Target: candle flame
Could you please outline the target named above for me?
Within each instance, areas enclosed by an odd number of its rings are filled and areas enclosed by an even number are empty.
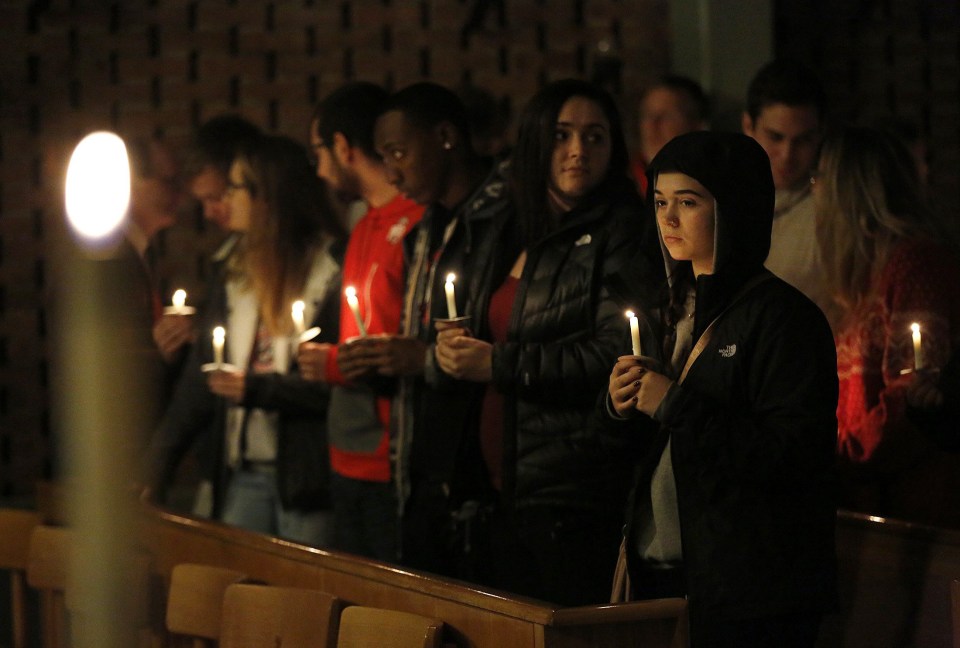
[[[635,313],[631,310],[627,310],[625,313],[625,315],[627,318],[631,318],[635,317]]]
[[[70,160],[66,176],[65,197],[66,209],[69,221],[75,231],[89,240],[102,239],[112,234],[120,225],[126,214],[130,197],[130,171],[126,147],[122,139],[112,132],[101,131],[89,134],[76,146]]]
[[[213,337],[214,341],[219,343],[223,343],[225,339],[225,330],[223,326],[218,326],[213,329]]]
[[[915,322],[910,325],[911,331],[915,334],[919,334],[920,330],[920,324]]]
[[[181,289],[177,289],[173,294],[172,299],[172,303],[174,307],[178,308],[182,308],[185,306],[187,294],[185,290]]]
[[[348,299],[351,298],[356,298],[357,291],[356,290],[353,286],[347,286],[344,291],[345,294]]]
[[[446,277],[446,282],[451,283],[455,282],[456,276],[454,273],[449,273]]]
[[[300,300],[295,300],[292,305],[292,312],[295,318],[298,315],[302,316],[305,309],[305,305],[304,301]]]

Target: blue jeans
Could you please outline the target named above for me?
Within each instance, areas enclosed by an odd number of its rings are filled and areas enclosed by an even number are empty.
[[[398,530],[397,507],[394,488],[392,482],[376,482],[352,479],[333,473],[331,477],[331,488],[335,525],[335,547],[339,550],[387,562],[396,562],[398,558]]]
[[[244,471],[235,471],[229,482],[221,515],[221,521],[227,524],[317,547],[329,547],[333,539],[332,514],[330,510],[311,511],[307,512],[286,509],[282,506],[276,484],[275,472],[269,471]]]

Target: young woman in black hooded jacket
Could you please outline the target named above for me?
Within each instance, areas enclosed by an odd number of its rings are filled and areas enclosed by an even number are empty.
[[[610,375],[605,416],[615,434],[640,436],[648,445],[628,511],[626,548],[634,598],[689,597],[692,646],[813,646],[822,614],[835,600],[834,501],[837,383],[835,350],[830,329],[821,311],[802,294],[764,269],[770,238],[774,199],[769,160],[752,138],[732,133],[700,132],[681,136],[668,143],[651,163],[648,174],[669,282],[669,297],[662,308],[665,337],[661,362],[641,356],[621,356]]]

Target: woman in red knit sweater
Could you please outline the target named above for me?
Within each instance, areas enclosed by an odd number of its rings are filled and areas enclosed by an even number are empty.
[[[836,335],[840,389],[838,409],[838,446],[843,478],[841,505],[860,511],[940,525],[960,526],[960,460],[938,448],[936,422],[944,412],[944,392],[951,393],[942,374],[960,339],[960,266],[950,250],[940,244],[909,152],[895,136],[879,130],[849,127],[825,143],[813,181],[818,208],[818,236],[833,295],[840,309],[833,323]],[[920,354],[916,356],[911,324],[920,324]]]

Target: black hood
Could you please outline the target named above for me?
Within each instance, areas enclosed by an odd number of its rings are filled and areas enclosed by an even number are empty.
[[[647,168],[649,205],[653,205],[653,193],[658,173],[679,172],[693,178],[709,190],[717,201],[713,275],[702,275],[697,281],[697,332],[715,315],[747,280],[762,271],[769,250],[774,209],[775,193],[769,159],[765,151],[753,138],[737,133],[698,131],[676,137],[664,146]],[[664,249],[668,275],[672,274],[674,264]]]

